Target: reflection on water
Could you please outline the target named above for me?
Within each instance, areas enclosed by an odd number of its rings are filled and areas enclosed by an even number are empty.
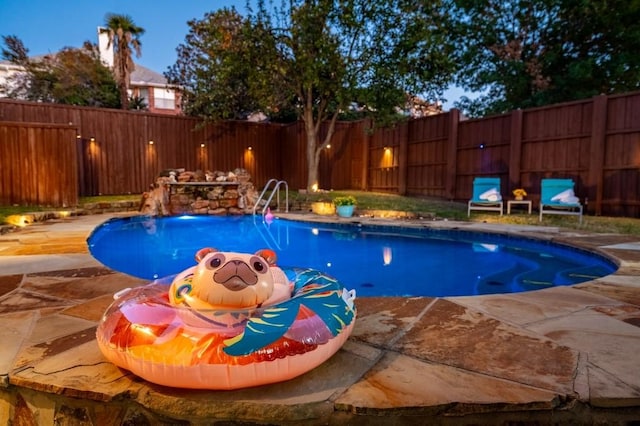
[[[387,266],[391,264],[393,256],[392,249],[392,248],[388,246],[384,246],[382,250],[383,256],[383,265]]]

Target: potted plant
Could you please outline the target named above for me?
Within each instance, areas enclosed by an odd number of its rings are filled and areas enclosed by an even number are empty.
[[[524,197],[528,195],[527,194],[526,192],[523,188],[520,188],[513,190],[513,194],[516,200],[523,200]]]
[[[355,197],[348,195],[350,196],[338,196],[333,199],[333,203],[336,207],[336,212],[339,216],[344,217],[352,217],[355,208],[356,202]]]

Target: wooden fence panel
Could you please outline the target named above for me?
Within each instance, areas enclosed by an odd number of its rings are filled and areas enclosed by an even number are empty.
[[[336,123],[335,130],[330,146],[322,150],[320,158],[319,177],[319,187],[323,189],[339,189],[362,188],[362,182],[360,178],[360,174],[362,169],[362,149],[366,133],[365,126],[365,121],[355,122],[340,122]],[[327,130],[325,125],[321,136],[324,138],[326,130]]]
[[[350,188],[364,190],[367,186],[366,172],[368,159],[367,150],[371,123],[367,120],[363,120],[346,127],[346,123],[342,123],[343,128],[347,127],[348,129],[341,144],[348,146],[343,160],[344,169],[349,171],[349,175],[343,175],[341,180],[335,183],[334,188],[339,189],[346,189]]]
[[[76,206],[78,201],[78,185],[76,139],[76,129],[67,125],[31,124],[7,122],[0,122],[0,153],[2,176],[0,180],[0,203],[6,205],[38,205],[58,207],[69,207]]]
[[[607,122],[604,153],[602,186],[603,192],[602,208],[603,214],[618,216],[640,217],[640,93],[608,97]]]
[[[446,186],[448,155],[448,125],[450,117],[449,113],[409,121],[407,149],[407,180],[406,190],[407,194],[432,196],[437,197],[446,197]]]
[[[389,128],[381,128],[377,129],[370,139],[368,172],[369,180],[369,189],[373,191],[399,193],[400,175],[400,163],[399,158],[400,146],[407,140],[408,130],[408,123],[403,123]]]
[[[539,108],[523,111],[521,136],[520,185],[526,189],[535,204],[539,203],[540,183],[543,178],[572,178],[576,184],[576,194],[583,199],[588,197],[590,157],[591,153],[592,101],[581,101],[544,108]]]
[[[458,130],[458,140],[456,168],[457,169],[455,199],[466,200],[471,198],[473,187],[473,178],[478,177],[499,177],[501,181],[501,188],[504,197],[508,188],[510,152],[511,115],[500,115],[487,118],[461,121]]]
[[[240,167],[248,170],[251,175],[253,183],[259,188],[263,187],[270,179],[282,180],[282,169],[283,167],[282,158],[279,154],[282,150],[282,142],[280,135],[282,129],[282,125],[271,125],[264,123],[250,123],[234,122],[237,137],[236,141],[230,141],[230,144],[235,147],[238,156],[242,158]],[[234,169],[233,165],[234,157],[229,164],[229,170]]]
[[[306,188],[307,177],[306,144],[304,128],[301,122],[297,122],[283,127],[280,136],[282,149],[279,154],[280,154],[282,165],[281,176],[288,184],[291,189],[301,189]],[[325,182],[320,182],[321,187],[325,185]]]
[[[363,174],[365,161],[363,153],[366,145],[368,122],[361,121],[359,122],[351,122],[337,123],[334,136],[330,147],[325,149],[321,152],[319,168],[318,185],[319,189],[364,189],[366,184]],[[282,179],[286,180],[291,189],[303,189],[307,187],[306,135],[303,122],[282,126],[278,136],[280,140],[281,175]],[[325,124],[321,132],[321,138],[326,134],[327,128]]]

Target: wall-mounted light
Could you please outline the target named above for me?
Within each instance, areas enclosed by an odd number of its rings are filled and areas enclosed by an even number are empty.
[[[148,143],[150,145],[154,145],[154,141],[153,140],[149,140]]]
[[[77,139],[81,139],[82,138],[80,134],[77,134],[76,137]]]
[[[90,142],[95,142],[95,137],[91,137],[90,140]]]
[[[383,149],[384,150],[383,155],[381,161],[381,166],[387,169],[385,170],[389,172],[389,168],[394,165],[393,164],[393,153],[391,147],[387,146],[384,146]]]
[[[331,148],[331,144],[328,144],[326,147],[326,149],[330,149]]]
[[[201,143],[200,146],[202,148],[206,147],[205,146],[205,143]]]
[[[252,147],[250,146],[248,147],[247,148],[248,151],[252,151]]]
[[[482,142],[479,146],[480,149],[484,149],[485,148],[485,144],[483,143]]]

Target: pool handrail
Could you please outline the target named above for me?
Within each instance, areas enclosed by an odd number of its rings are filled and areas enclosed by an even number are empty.
[[[269,207],[271,202],[273,198],[276,193],[278,194],[277,199],[277,210],[280,211],[280,187],[284,185],[285,191],[285,212],[288,212],[289,203],[288,198],[288,186],[287,182],[283,180],[278,180],[272,177],[265,185],[260,195],[256,201],[253,208],[253,215],[255,215],[259,205],[265,195],[265,194],[272,184],[275,184],[268,198],[265,202],[261,212],[262,217],[264,218],[267,212],[267,208]]]

